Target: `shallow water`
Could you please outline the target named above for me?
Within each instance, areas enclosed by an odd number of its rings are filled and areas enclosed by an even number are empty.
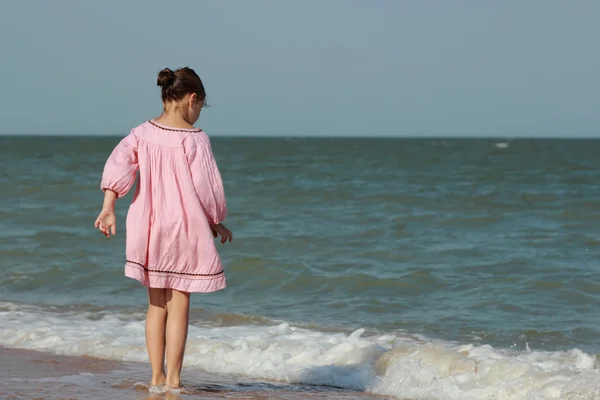
[[[139,399],[149,400],[190,399],[194,398],[209,399],[269,399],[286,400],[319,399],[341,400],[352,399],[371,400],[375,399],[384,400],[392,398],[385,396],[370,395],[342,388],[301,384],[292,384],[248,378],[242,375],[209,373],[188,369],[183,390],[171,391],[160,388],[151,388],[147,382],[149,366],[141,363],[125,362],[112,362],[96,358],[77,356],[58,356],[53,353],[4,348],[0,347],[0,399],[13,399],[62,400],[66,399],[91,400],[109,398],[115,400],[126,400]]]
[[[227,224],[234,232],[235,242],[220,247],[228,278],[228,289],[210,295],[194,295],[188,367],[218,373],[233,373],[285,382],[333,385],[371,392],[427,398],[496,398],[515,399],[592,398],[598,380],[595,359],[600,337],[600,285],[597,279],[600,231],[596,223],[600,190],[597,162],[600,140],[450,140],[260,139],[214,138],[213,146],[225,183],[230,212]],[[123,360],[144,361],[143,338],[144,293],[137,283],[123,277],[124,217],[130,197],[118,203],[120,222],[117,238],[107,241],[92,229],[102,198],[98,185],[104,161],[119,138],[0,138],[0,260],[4,273],[0,278],[0,345],[47,350],[67,354],[88,354]],[[448,366],[446,360],[478,367],[468,372]],[[523,383],[520,389],[508,390],[511,380]],[[392,360],[388,367],[376,368],[378,360]],[[356,341],[350,334],[360,328],[366,329]],[[333,365],[324,375],[319,367]]]

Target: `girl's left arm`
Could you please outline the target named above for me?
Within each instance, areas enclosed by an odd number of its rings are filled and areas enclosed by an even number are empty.
[[[95,227],[108,238],[112,235],[114,236],[116,233],[116,216],[114,210],[115,203],[117,198],[117,193],[109,189],[108,188],[105,192],[103,207],[95,222]]]
[[[137,154],[138,142],[133,130],[130,134],[119,142],[111,154],[106,162],[102,177],[101,188],[104,192],[104,199],[102,209],[95,223],[95,227],[101,231],[107,238],[116,234],[116,218],[114,210],[116,199],[125,196],[134,184],[138,167],[138,159]]]
[[[130,134],[121,140],[118,145],[114,148],[105,165],[102,177],[101,188],[103,191],[110,190],[116,193],[117,197],[122,197],[126,195],[134,184],[138,167],[138,141],[133,129]]]

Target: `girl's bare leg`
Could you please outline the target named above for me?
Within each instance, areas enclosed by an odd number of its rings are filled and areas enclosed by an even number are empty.
[[[166,289],[154,288],[148,288],[148,299],[149,301],[146,322],[146,341],[152,372],[151,385],[157,386],[165,384],[166,380],[164,369],[165,349],[165,332],[167,316],[167,302]]]
[[[166,385],[171,388],[181,388],[181,381],[180,377],[184,355],[188,331],[190,299],[190,294],[173,289],[166,289],[167,305],[166,340],[167,371],[166,380]]]

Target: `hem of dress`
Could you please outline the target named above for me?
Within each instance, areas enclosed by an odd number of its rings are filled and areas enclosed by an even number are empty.
[[[125,276],[139,281],[143,286],[151,288],[170,288],[185,292],[198,292],[207,293],[217,291],[226,288],[226,280],[224,272],[215,277],[207,276],[191,279],[187,277],[180,277],[162,272],[157,273],[141,269],[138,265],[125,264]]]

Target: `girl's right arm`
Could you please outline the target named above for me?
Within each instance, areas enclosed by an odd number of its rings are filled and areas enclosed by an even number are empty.
[[[193,135],[189,137],[184,144],[191,175],[197,195],[210,226],[214,226],[218,225],[227,218],[227,208],[225,194],[222,179],[207,136],[201,132],[202,137],[196,139]]]

